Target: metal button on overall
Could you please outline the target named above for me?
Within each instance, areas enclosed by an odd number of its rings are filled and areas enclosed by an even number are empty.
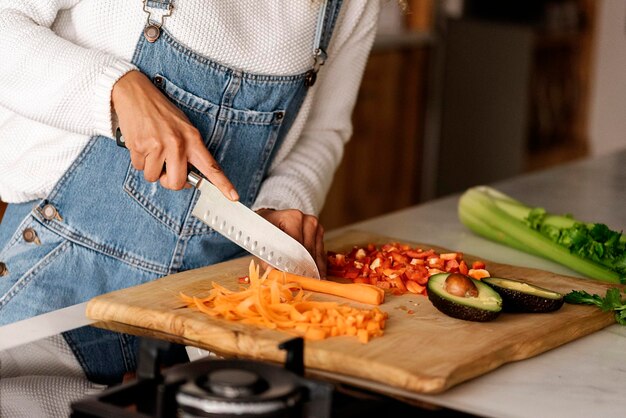
[[[5,263],[1,262],[0,263],[0,276],[4,276],[8,274],[8,269]]]
[[[308,87],[312,87],[315,83],[317,78],[317,74],[315,71],[311,70],[307,72],[305,78],[305,85]]]
[[[155,76],[153,80],[154,84],[159,87],[161,87],[163,83],[163,77],[159,76]]]
[[[41,210],[41,212],[43,216],[46,220],[50,220],[54,219],[61,220],[61,218],[56,208],[51,204],[46,204]]]
[[[41,242],[36,232],[33,228],[27,228],[23,231],[22,235],[25,242],[30,243],[41,244]]]
[[[145,27],[144,31],[144,35],[148,42],[153,43],[159,38],[160,34],[160,29],[158,26],[154,25],[150,25]]]

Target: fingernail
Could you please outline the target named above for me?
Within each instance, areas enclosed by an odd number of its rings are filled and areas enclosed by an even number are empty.
[[[230,194],[231,200],[235,201],[239,200],[239,196],[236,190],[232,189],[230,192]]]

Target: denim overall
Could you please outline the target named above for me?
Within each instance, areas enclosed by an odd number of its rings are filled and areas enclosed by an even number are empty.
[[[172,191],[144,180],[143,173],[132,168],[128,151],[118,147],[111,138],[99,136],[92,138],[46,199],[9,206],[0,230],[0,261],[7,267],[0,279],[0,325],[79,303],[101,294],[147,282],[163,276],[220,262],[243,255],[243,251],[192,216],[191,211],[198,196],[194,188]],[[241,202],[249,206],[253,203],[275,152],[294,120],[319,67],[298,75],[280,76],[252,74],[225,66],[197,54],[180,44],[163,27],[157,40],[153,44],[141,35],[132,62],[175,104],[181,109],[200,132],[208,149],[218,162],[239,193]],[[63,334],[89,379],[101,383],[115,383],[125,371],[135,370],[136,338],[89,327],[85,327]],[[316,65],[324,57],[342,1],[322,2],[313,53]],[[146,2],[148,8],[169,8],[170,0]]]

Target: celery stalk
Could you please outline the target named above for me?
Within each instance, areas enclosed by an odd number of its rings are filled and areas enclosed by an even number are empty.
[[[619,283],[625,278],[622,273],[600,263],[573,252],[568,248],[556,242],[529,226],[528,219],[533,209],[514,199],[494,189],[484,186],[479,186],[467,190],[460,198],[458,210],[460,221],[474,232],[487,238],[523,251],[546,258],[566,266],[590,278],[613,283]],[[551,228],[565,229],[573,227],[578,221],[568,217],[552,215],[546,215],[541,222]],[[625,253],[622,260],[617,261],[621,266],[626,258]]]

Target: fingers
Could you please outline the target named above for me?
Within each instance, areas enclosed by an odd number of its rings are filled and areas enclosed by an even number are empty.
[[[178,146],[169,152],[168,156],[166,159],[166,171],[161,175],[160,182],[163,187],[173,190],[180,190],[185,186],[187,178],[187,160],[182,147]]]
[[[304,214],[298,210],[280,210],[278,211],[274,211],[274,216],[278,218],[278,222],[276,224],[279,228],[298,241],[299,243],[304,244],[303,235],[304,237],[303,224]]]
[[[196,143],[192,145],[189,151],[189,162],[193,165],[230,200],[236,201],[240,198],[235,188],[223,171],[217,162],[201,142],[200,144]]]
[[[217,162],[205,147],[198,131],[194,127],[183,134],[171,134],[165,135],[161,138],[143,139],[136,139],[128,145],[130,151],[132,164],[135,169],[144,171],[144,178],[148,181],[153,182],[159,179],[162,186],[168,189],[179,190],[185,187],[188,173],[188,163],[192,164],[228,198],[234,201],[238,200],[239,196],[234,187]]]
[[[303,234],[302,243],[315,260],[317,254],[316,250],[317,240],[317,232],[318,222],[315,216],[308,215],[304,215],[302,221],[302,228]]]
[[[302,244],[312,256],[316,263],[322,278],[326,277],[326,256],[323,242],[324,230],[317,217],[310,215],[303,214],[301,211],[293,209],[287,210],[277,210],[263,209],[258,211],[259,214],[275,225]]]
[[[157,153],[150,153],[145,158],[144,171],[143,169],[145,181],[153,182],[157,181],[161,176],[163,170],[164,158]]]
[[[324,246],[324,229],[322,225],[318,223],[318,227],[316,233],[316,250],[315,259],[320,273],[320,277],[324,279],[327,275],[327,261],[326,252]]]
[[[204,176],[219,188],[226,197],[237,201],[239,197],[233,185],[206,148],[199,132],[191,123],[183,111],[174,105],[145,75],[138,71],[131,71],[119,79],[114,85],[111,97],[111,102],[119,120],[119,126],[124,135],[127,147],[130,151],[132,164],[135,169],[144,171],[144,177],[149,181],[161,180],[163,187],[176,190],[185,187],[188,163],[197,167]],[[162,174],[164,162],[167,163],[166,172]]]
[[[143,170],[145,166],[145,155],[135,151],[131,150],[130,151],[131,162],[134,168],[139,171],[143,171]]]
[[[326,278],[326,259],[323,242],[324,230],[317,217],[310,215],[305,215],[303,221],[303,244],[312,256],[317,265],[321,278]]]

